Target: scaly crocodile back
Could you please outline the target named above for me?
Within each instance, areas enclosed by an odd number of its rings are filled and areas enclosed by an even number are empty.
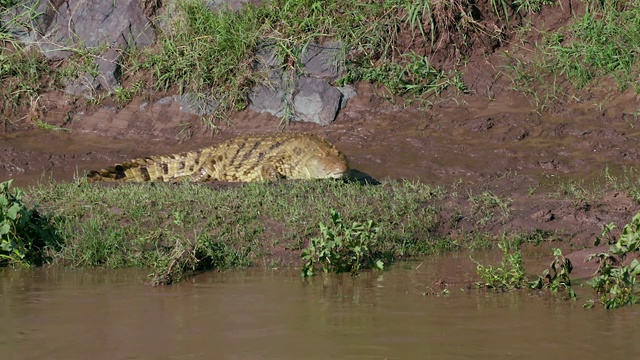
[[[348,172],[348,163],[346,157],[331,144],[315,135],[303,133],[278,133],[242,136],[231,139],[216,146],[176,154],[135,159],[100,171],[90,171],[87,175],[89,181],[120,181],[139,182],[156,181],[171,182],[192,181],[199,182],[213,180],[236,182],[246,182],[282,179],[341,178]]]

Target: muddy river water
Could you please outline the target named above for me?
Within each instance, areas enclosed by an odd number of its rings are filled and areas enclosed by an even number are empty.
[[[466,254],[434,258],[398,265],[391,271],[366,273],[358,277],[336,275],[316,277],[308,281],[301,279],[297,271],[252,269],[202,274],[175,286],[153,287],[144,285],[145,273],[137,271],[77,271],[58,269],[38,269],[31,271],[1,270],[0,275],[0,352],[2,359],[413,359],[538,359],[553,358],[576,359],[632,359],[640,357],[638,306],[611,311],[582,308],[583,301],[591,294],[585,289],[577,288],[582,300],[572,301],[526,292],[496,294],[467,288],[474,277],[472,264]],[[443,289],[433,283],[439,279],[448,282],[449,295],[439,295]]]

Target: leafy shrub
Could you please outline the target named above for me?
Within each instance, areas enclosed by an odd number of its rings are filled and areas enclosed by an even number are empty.
[[[309,247],[303,250],[301,257],[305,262],[302,272],[303,277],[312,276],[316,263],[320,263],[324,272],[332,271],[338,273],[350,271],[354,276],[360,269],[373,268],[384,270],[384,260],[392,259],[392,252],[383,250],[378,240],[378,229],[373,220],[369,220],[365,223],[355,222],[349,227],[345,225],[342,216],[336,211],[332,209],[331,214],[332,225],[326,226],[320,222],[321,237],[311,239]]]
[[[547,289],[553,293],[558,293],[562,291],[566,291],[570,299],[576,299],[575,291],[571,287],[571,281],[569,276],[573,269],[573,266],[570,260],[563,255],[561,249],[555,248],[557,249],[553,249],[554,260],[550,266],[551,272],[549,269],[545,269],[542,274],[538,279],[529,284],[532,289]]]
[[[37,264],[42,261],[42,250],[48,241],[46,240],[54,240],[55,233],[44,218],[40,217],[36,210],[27,208],[22,201],[24,193],[21,189],[16,188],[10,191],[13,180],[0,183],[0,265],[10,264],[29,265]]]
[[[624,227],[621,235],[610,248],[609,252],[596,253],[588,256],[587,261],[598,259],[599,265],[598,274],[587,283],[592,286],[599,296],[599,299],[590,302],[585,306],[590,307],[598,302],[608,309],[617,308],[627,305],[639,303],[638,295],[634,289],[637,277],[640,273],[640,263],[637,258],[631,261],[628,265],[624,265],[626,256],[630,254],[637,254],[640,250],[640,212],[633,217],[631,222]],[[609,244],[613,239],[611,232],[615,227],[612,223],[604,227],[601,235],[609,237]],[[599,236],[595,243],[596,247],[602,240]]]
[[[476,270],[482,281],[477,284],[479,287],[494,288],[494,289],[509,290],[521,288],[526,281],[523,265],[522,254],[520,250],[512,250],[507,240],[503,239],[497,244],[503,253],[503,258],[498,266],[494,267],[490,265],[484,266],[472,258],[477,265]]]

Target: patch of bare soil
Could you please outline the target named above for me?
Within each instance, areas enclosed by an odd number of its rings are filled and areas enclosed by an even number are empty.
[[[624,167],[637,167],[640,157],[638,146],[640,130],[631,114],[638,110],[634,94],[592,96],[589,104],[560,104],[545,114],[539,115],[522,94],[512,91],[510,82],[497,69],[505,60],[500,54],[487,55],[491,48],[470,55],[464,79],[473,91],[469,94],[447,96],[426,109],[392,104],[371,85],[359,84],[357,97],[351,99],[331,126],[322,127],[312,124],[294,123],[284,127],[285,131],[306,131],[318,134],[333,142],[349,157],[352,167],[378,180],[393,179],[416,179],[423,182],[447,185],[459,183],[458,192],[474,194],[487,190],[501,197],[512,199],[511,216],[501,224],[487,230],[496,233],[512,230],[541,230],[553,232],[571,240],[573,248],[579,249],[589,245],[605,224],[613,222],[620,226],[628,222],[640,207],[625,194],[611,190],[592,202],[568,200],[548,196],[562,180],[587,180],[586,184],[601,178],[606,166],[615,173]],[[283,129],[279,119],[247,110],[239,113],[215,132],[206,129],[197,116],[182,112],[175,103],[162,104],[146,99],[137,99],[124,107],[104,106],[97,108],[82,107],[59,93],[51,93],[42,97],[46,123],[67,128],[70,133],[38,129],[25,122],[17,121],[0,134],[0,182],[13,178],[17,186],[27,186],[43,178],[69,181],[88,170],[97,169],[135,157],[173,153],[212,145],[230,137],[245,133],[279,131]],[[534,21],[558,27],[568,19],[566,7],[562,13],[556,9],[534,17]],[[461,218],[461,224],[440,230],[448,234],[475,226]],[[444,211],[454,209],[457,204],[444,205]],[[598,111],[594,111],[594,103],[602,104]]]

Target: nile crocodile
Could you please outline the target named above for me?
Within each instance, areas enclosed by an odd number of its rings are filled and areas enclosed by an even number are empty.
[[[214,146],[184,153],[139,158],[98,171],[90,171],[87,175],[89,181],[168,182],[202,182],[210,180],[233,182],[247,182],[283,179],[304,179],[341,178],[345,176],[349,169],[345,155],[328,142],[315,135],[304,133],[276,133],[272,134],[249,135],[237,137]]]

